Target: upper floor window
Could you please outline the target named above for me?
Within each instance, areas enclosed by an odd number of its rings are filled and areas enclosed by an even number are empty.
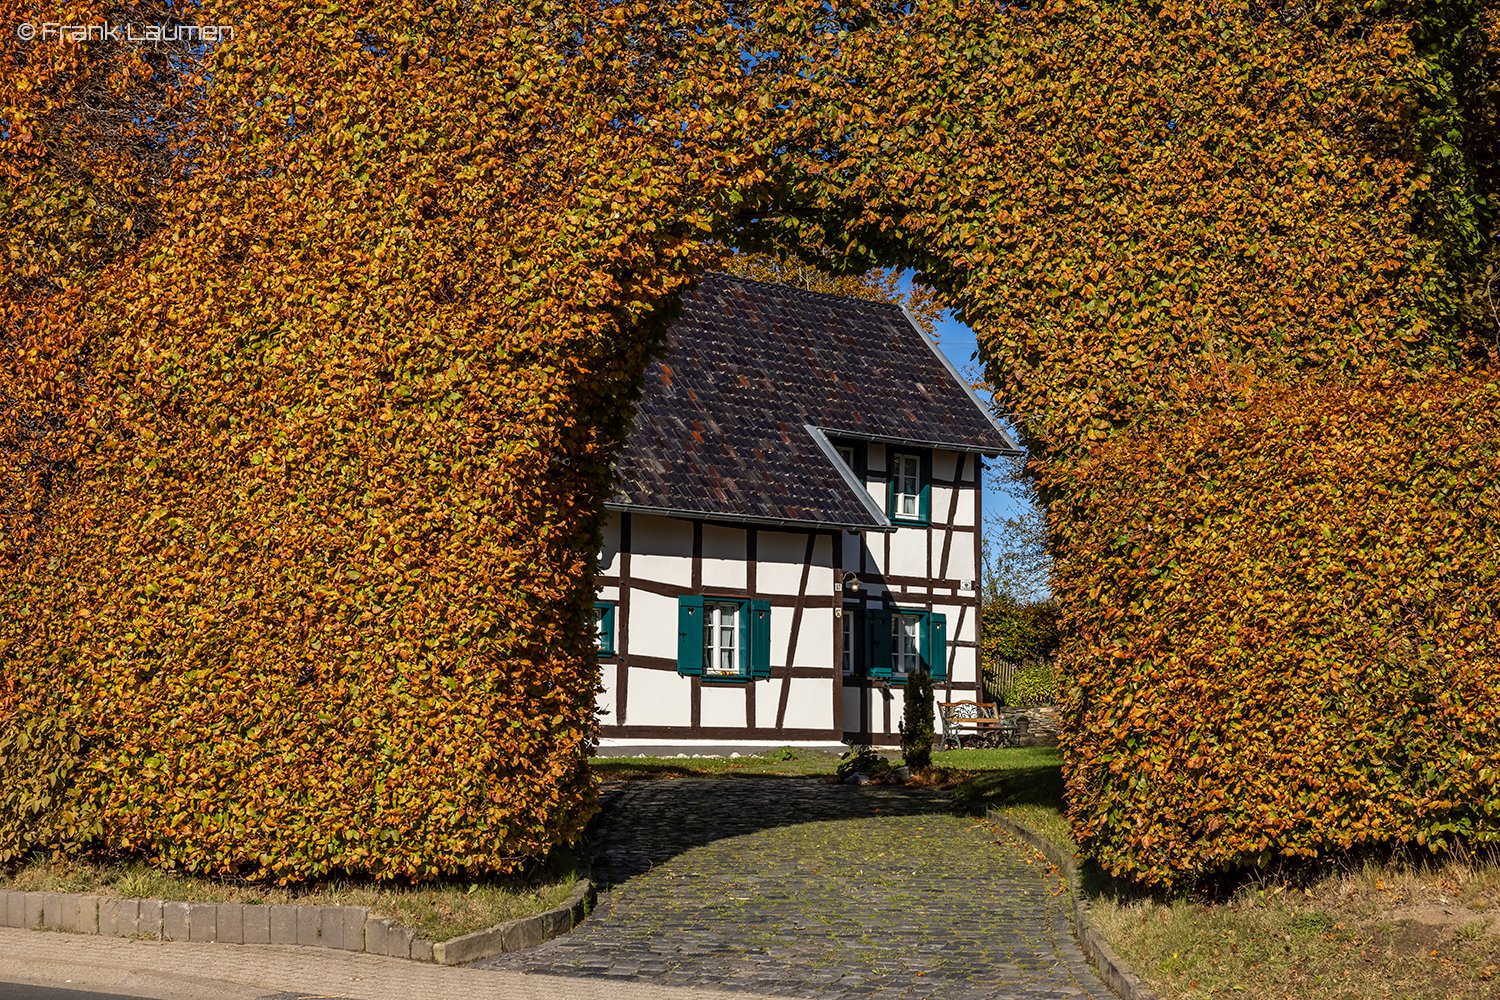
[[[847,466],[852,470],[856,470],[856,458],[855,451],[852,445],[837,445],[836,450],[838,455],[843,462]]]
[[[892,520],[909,523],[928,524],[930,519],[930,458],[922,453],[892,451],[890,463],[887,513]]]

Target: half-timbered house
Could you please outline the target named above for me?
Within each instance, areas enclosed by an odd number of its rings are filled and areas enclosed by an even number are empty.
[[[981,691],[978,640],[983,457],[1016,453],[1016,446],[934,344],[900,306],[711,274],[685,296],[663,351],[648,369],[643,394],[621,458],[597,578],[596,628],[603,683],[599,704],[604,742],[889,743],[897,741],[904,679],[921,665],[930,670],[940,699],[971,698]]]

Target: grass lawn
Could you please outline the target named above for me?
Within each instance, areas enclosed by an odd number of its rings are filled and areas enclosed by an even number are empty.
[[[657,758],[596,756],[591,763],[594,771],[602,780],[634,780],[716,775],[723,776],[832,776],[839,761],[840,752],[800,749],[787,747],[758,754],[738,757],[667,757]]]
[[[946,781],[953,784],[955,797],[960,806],[980,812],[987,807],[993,808],[1056,842],[1069,854],[1075,851],[1062,810],[1063,790],[1061,775],[1061,754],[1055,749],[1041,748],[983,749],[947,751],[933,754],[934,765],[943,770]]]
[[[362,906],[379,916],[391,918],[431,940],[442,941],[510,920],[542,912],[563,903],[577,878],[572,865],[559,865],[557,870],[526,878],[409,887],[336,882],[300,890],[164,872],[140,862],[111,864],[70,861],[35,861],[0,878],[0,888],[16,891],[78,892],[120,898],[146,898],[201,902]]]

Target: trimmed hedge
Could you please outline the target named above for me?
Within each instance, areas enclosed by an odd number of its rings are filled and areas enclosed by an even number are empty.
[[[456,0],[420,8],[369,2],[323,5],[267,0],[199,11],[203,22],[238,24],[234,39],[211,50],[192,130],[158,138],[194,165],[151,201],[152,237],[134,247],[114,229],[16,241],[24,281],[6,282],[0,398],[0,644],[0,863],[33,849],[125,851],[191,871],[292,882],[345,873],[403,880],[507,871],[577,837],[596,805],[588,764],[598,677],[588,624],[609,468],[646,360],[675,292],[720,251],[705,244],[716,212],[755,183],[756,143],[722,141],[746,90],[731,29],[691,12],[655,11],[661,32],[686,31],[704,46],[688,81],[638,82],[608,20],[628,11],[513,10],[495,15]],[[38,86],[50,58],[122,60],[113,44],[21,46],[7,31],[0,108],[7,148],[40,162],[89,136],[87,105]],[[42,233],[67,183],[31,193],[25,169],[6,175],[5,202],[22,232]],[[652,99],[697,107],[692,122],[662,130],[632,115]],[[135,166],[122,154],[104,190]]]
[[[1032,707],[1055,704],[1058,699],[1057,671],[1054,661],[1050,659],[1029,659],[1021,662],[1002,695],[1005,705],[1017,707]]]
[[[1500,842],[1500,646],[1493,631],[1500,612],[1500,384],[1456,375],[1390,373],[1380,379],[1255,391],[1242,410],[1200,418],[1161,438],[1122,438],[1082,468],[1073,510],[1055,522],[1065,543],[1056,576],[1076,641],[1065,646],[1065,745],[1070,813],[1082,849],[1111,871],[1167,885],[1202,875],[1371,843],[1412,841],[1433,847]]]

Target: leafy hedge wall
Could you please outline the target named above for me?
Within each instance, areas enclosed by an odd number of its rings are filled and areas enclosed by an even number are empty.
[[[1500,605],[1500,498],[1500,387],[1494,380],[1391,372],[1352,384],[1267,387],[1232,414],[1204,416],[1155,441],[1129,441],[1103,451],[1082,469],[1074,503],[1089,509],[1086,517],[1064,518],[1067,544],[1057,577],[1073,596],[1072,624],[1088,637],[1071,648],[1069,796],[1078,833],[1107,867],[1165,883],[1275,855],[1304,856],[1370,842],[1409,841],[1433,846],[1500,841],[1500,714],[1494,707],[1500,656],[1493,629]]]
[[[1496,594],[1487,507],[1454,507],[1452,476],[1478,501],[1497,477],[1483,425],[1473,414],[1494,375],[1495,316],[1480,309],[1490,242],[1494,76],[1470,50],[1478,3],[1132,4],[1063,0],[1016,11],[938,2],[916,4],[901,30],[852,29],[827,71],[804,84],[819,129],[791,188],[804,215],[782,219],[784,229],[812,245],[845,246],[850,264],[896,256],[922,270],[973,325],[999,399],[1026,434],[1051,519],[1064,621],[1065,767],[1080,847],[1114,872],[1165,885],[1259,863],[1270,853],[1316,854],[1361,839],[1494,838],[1499,775],[1481,749],[1494,727],[1496,635],[1475,629]],[[1400,464],[1418,439],[1455,448],[1456,467]],[[1425,640],[1398,654],[1382,645],[1403,615]],[[1318,452],[1322,433],[1340,439],[1338,461]],[[1377,553],[1368,534],[1388,522],[1397,527]],[[1184,565],[1198,572],[1191,585],[1172,583]]]
[[[629,12],[522,8],[494,17],[467,3],[310,5],[272,0],[203,10],[201,20],[241,26],[203,68],[213,86],[177,81],[195,102],[191,128],[152,136],[194,167],[158,184],[148,239],[108,244],[88,227],[54,238],[46,213],[81,189],[66,177],[43,198],[28,188],[39,167],[8,171],[3,202],[17,220],[6,293],[4,397],[0,606],[0,776],[37,775],[0,793],[0,863],[34,848],[103,848],[145,854],[168,866],[291,881],[342,872],[405,878],[504,871],[577,835],[594,807],[586,761],[597,676],[587,623],[609,466],[640,371],[673,294],[715,251],[704,244],[714,211],[745,186],[758,146],[724,137],[744,91],[736,48],[711,44],[724,26],[662,11],[660,31],[625,40],[609,21]],[[6,29],[5,151],[44,162],[97,125],[63,89],[42,87],[52,59],[115,61],[94,71],[128,89],[131,60],[112,46],[19,45]],[[641,81],[627,66],[671,30],[692,32],[704,44],[690,76]],[[683,126],[632,120],[651,101],[697,108]],[[122,153],[117,181],[140,163]]]

